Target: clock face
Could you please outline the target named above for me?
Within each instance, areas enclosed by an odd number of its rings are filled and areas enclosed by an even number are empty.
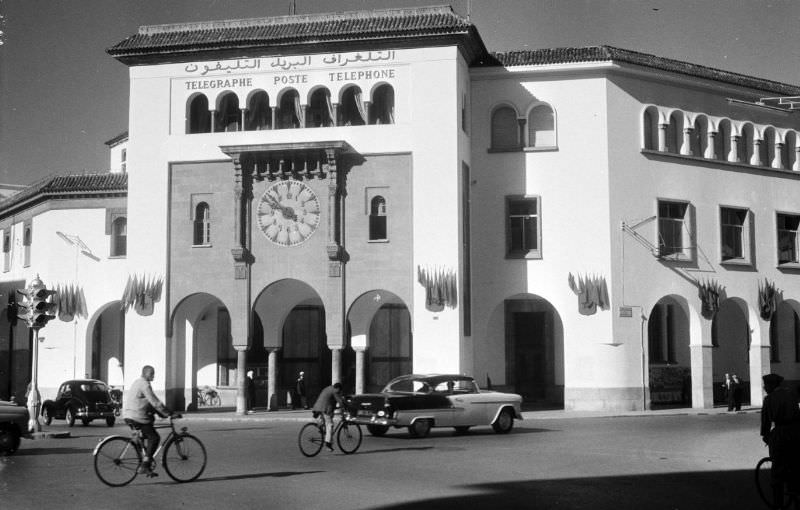
[[[301,182],[293,180],[287,180],[274,183],[268,187],[259,202],[257,212],[257,220],[260,229],[270,241],[279,246],[295,246],[301,244],[312,235],[319,225],[320,217],[320,204],[316,195],[308,186]]]

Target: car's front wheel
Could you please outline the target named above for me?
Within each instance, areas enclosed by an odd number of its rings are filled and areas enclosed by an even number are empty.
[[[15,426],[9,425],[0,425],[0,454],[12,454],[17,450],[20,444],[21,438],[20,432]]]
[[[51,416],[49,407],[43,407],[41,413],[41,417],[42,421],[44,424],[49,426],[52,422],[52,414]]]
[[[76,417],[74,412],[72,408],[68,407],[66,410],[65,415],[65,419],[68,426],[71,427],[74,425]]]
[[[408,427],[409,433],[414,437],[422,438],[426,437],[429,433],[432,425],[431,420],[423,419],[418,419],[413,424]]]
[[[371,435],[376,436],[383,436],[388,431],[389,427],[384,425],[377,425],[371,424],[366,426],[367,429]]]
[[[497,418],[492,424],[493,429],[497,433],[504,434],[509,432],[512,430],[514,422],[514,415],[510,409],[506,408],[501,411]]]

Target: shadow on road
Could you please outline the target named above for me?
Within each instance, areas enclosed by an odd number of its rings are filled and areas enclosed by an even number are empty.
[[[365,454],[386,453],[404,451],[420,451],[437,449],[433,446],[420,446],[418,447],[406,447],[392,448],[388,448],[373,450],[359,450],[356,454],[360,456]]]
[[[45,448],[29,448],[25,447],[17,450],[14,456],[27,456],[50,455],[79,454],[90,454],[93,452],[93,448],[51,448],[53,447]]]
[[[231,475],[212,477],[203,477],[192,482],[193,483],[213,482],[226,481],[241,480],[263,478],[280,478],[312,474],[325,472],[321,470],[313,470],[311,471],[286,471],[262,473],[251,473],[236,475]],[[164,484],[175,484],[171,481],[165,481]]]
[[[500,504],[504,510],[512,509],[629,510],[679,510],[754,509],[765,508],[756,491],[752,471],[713,471],[564,479],[518,481],[468,485],[458,487],[475,494],[424,500],[413,500],[394,505],[377,507],[381,510],[442,510],[456,508],[468,508],[472,510],[496,510]]]

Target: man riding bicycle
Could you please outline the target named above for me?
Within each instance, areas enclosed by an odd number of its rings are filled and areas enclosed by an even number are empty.
[[[154,393],[150,383],[154,379],[155,369],[149,365],[145,365],[142,369],[141,377],[136,379],[125,394],[123,414],[123,418],[135,422],[135,426],[140,430],[145,440],[146,446],[145,456],[140,468],[140,472],[145,473],[149,476],[158,476],[153,470],[154,466],[152,460],[161,438],[154,427],[154,413],[162,417],[173,416],[172,412],[167,409]]]
[[[343,409],[345,404],[342,395],[342,384],[338,382],[323,389],[316,401],[312,409],[314,416],[317,417],[320,413],[323,418],[325,426],[325,434],[324,443],[329,451],[333,451],[332,441],[333,427],[333,415],[337,402]]]

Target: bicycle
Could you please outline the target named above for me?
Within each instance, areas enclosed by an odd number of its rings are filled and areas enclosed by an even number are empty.
[[[298,445],[303,455],[310,457],[316,456],[321,450],[324,444],[325,430],[325,422],[321,415],[317,415],[313,421],[305,424],[301,429],[298,436]],[[363,435],[360,425],[348,422],[349,414],[345,413],[340,415],[339,419],[335,421],[333,433],[332,437],[335,437],[338,446],[341,451],[346,454],[351,454],[356,452],[361,444]]]
[[[125,422],[133,429],[131,436],[112,435],[105,438],[96,446],[93,453],[95,473],[102,482],[113,487],[123,486],[131,482],[139,473],[142,463],[144,449],[143,438],[136,423],[126,418]],[[169,423],[155,426],[155,428],[169,428],[170,432],[154,453],[152,463],[162,450],[162,464],[167,474],[174,480],[181,483],[193,481],[201,475],[206,465],[207,456],[203,443],[196,437],[188,433],[186,427],[182,427],[177,432],[173,420],[179,416],[169,416]]]
[[[796,494],[787,492],[785,486],[783,487],[784,493],[782,505],[775,502],[775,494],[773,490],[771,477],[772,461],[771,457],[764,457],[758,461],[755,470],[755,481],[758,492],[761,498],[769,509],[780,509],[799,508]]]
[[[211,406],[218,407],[222,405],[221,399],[217,390],[209,386],[205,386],[197,389],[197,394],[198,404],[207,406]]]

